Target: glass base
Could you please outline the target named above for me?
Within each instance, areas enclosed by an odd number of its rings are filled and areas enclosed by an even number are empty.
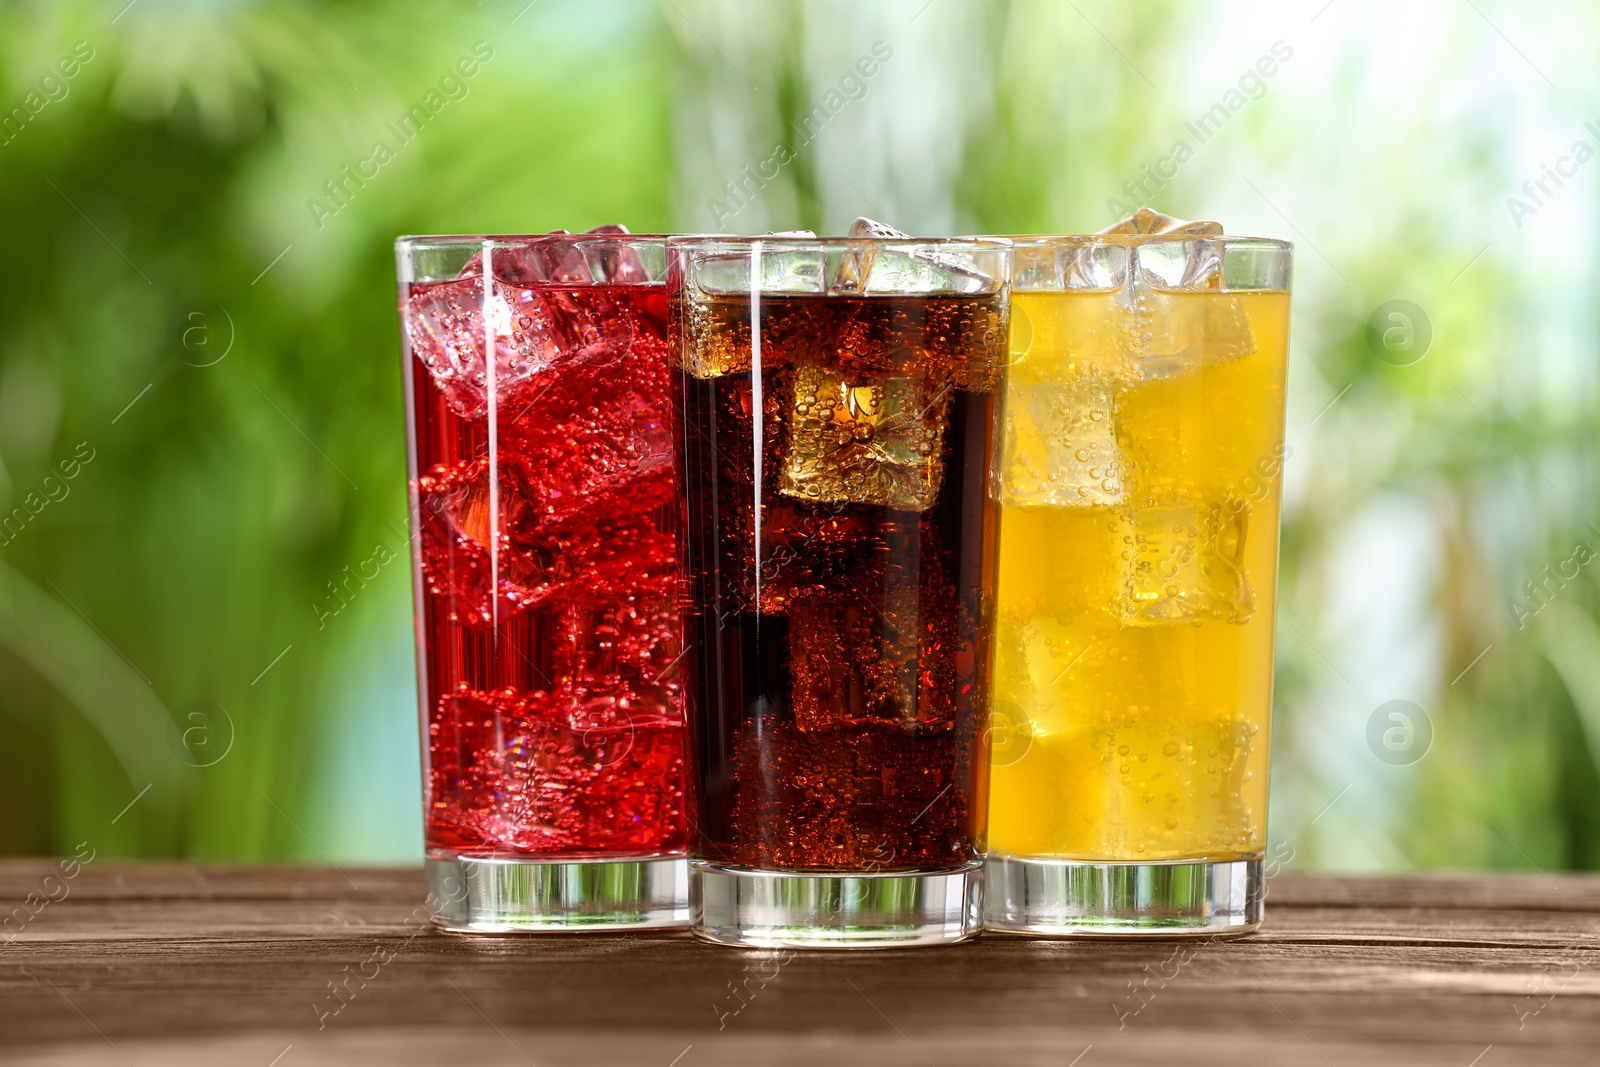
[[[436,908],[433,923],[447,930],[471,933],[570,932],[687,927],[690,921],[687,860],[681,858],[581,861],[538,861],[533,859],[467,855],[434,850],[425,862],[428,891]]]
[[[692,889],[696,936],[716,943],[760,947],[862,948],[946,944],[971,938],[981,930],[983,867],[981,862],[950,871],[853,874],[805,873],[736,868],[696,861]]]
[[[1037,859],[991,854],[987,862],[987,887],[984,926],[991,930],[1061,937],[1166,937],[1233,936],[1254,932],[1262,922],[1264,895],[1263,861],[1260,857],[1234,861],[1183,861],[1137,864]]]

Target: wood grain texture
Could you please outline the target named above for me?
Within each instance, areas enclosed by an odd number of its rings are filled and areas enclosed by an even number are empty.
[[[416,930],[423,893],[421,871],[90,863],[69,881],[45,882],[55,863],[0,861],[0,916],[32,899],[38,913],[0,935],[0,1061],[19,1064],[274,1064],[636,1064],[650,1067],[764,1064],[892,1067],[896,1065],[1307,1064],[1437,1064],[1452,1067],[1600,1063],[1600,877],[1571,875],[1338,878],[1282,875],[1270,881],[1267,925],[1259,936],[1228,942],[1056,942],[993,935],[949,949],[802,953],[790,960],[697,943],[683,934],[474,938]],[[751,981],[743,1009],[729,989],[758,967],[772,979]],[[342,1002],[329,989],[350,974],[373,975],[349,980]]]

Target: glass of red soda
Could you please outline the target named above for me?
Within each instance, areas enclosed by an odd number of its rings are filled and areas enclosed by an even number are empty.
[[[410,498],[424,767],[426,866],[434,921],[447,928],[483,932],[615,929],[682,925],[688,921],[685,729],[673,449],[666,348],[665,239],[604,227],[581,235],[406,237],[397,243],[410,470]]]

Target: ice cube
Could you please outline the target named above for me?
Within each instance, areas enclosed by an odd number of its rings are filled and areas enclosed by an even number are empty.
[[[958,607],[953,588],[943,574],[940,552],[930,523],[885,522],[876,551],[826,588],[795,598],[788,607],[792,710],[797,727],[803,732],[820,732],[874,723],[929,730],[948,730],[954,724]]]
[[[1221,224],[1213,221],[1185,221],[1155,211],[1149,208],[1141,208],[1132,215],[1102,230],[1101,234],[1171,234],[1220,235],[1224,232]]]
[[[498,245],[476,253],[463,267],[457,278],[482,277],[485,255],[489,259],[491,276],[499,281],[521,286],[551,283],[587,284],[593,280],[583,251],[567,241],[548,239],[571,237],[567,231],[560,230],[538,236],[514,246],[502,247]]]
[[[1215,222],[1184,222],[1147,209],[1142,210],[1101,232],[1106,235],[1130,237],[1127,242],[1087,242],[1063,268],[1066,277],[1078,287],[1110,292],[1116,327],[1127,365],[1134,376],[1147,379],[1166,378],[1205,366],[1248,356],[1256,349],[1239,297],[1222,292],[1222,226]],[[1170,238],[1159,240],[1138,240],[1143,236]]]
[[[662,246],[609,240],[578,243],[584,256],[593,282],[599,284],[647,284],[654,277],[658,279],[664,275],[664,250]],[[588,230],[587,234],[602,237],[629,236],[629,230],[623,225],[604,225]]]
[[[474,848],[544,851],[587,848],[628,851],[659,844],[658,837],[673,838],[682,833],[682,807],[665,796],[683,774],[683,729],[679,726],[632,725],[563,693],[468,690],[443,697],[430,725],[434,757],[430,762],[433,829]]]
[[[1129,569],[1122,615],[1126,625],[1158,625],[1191,622],[1223,621],[1236,624],[1248,621],[1254,609],[1253,591],[1243,566],[1250,505],[1239,499],[1207,504],[1179,504],[1134,508],[1126,514],[1125,546]]]
[[[762,507],[762,550],[759,563],[752,558],[745,568],[753,572],[759,565],[760,600],[756,610],[765,615],[784,614],[793,600],[844,585],[854,568],[869,554],[880,525],[846,503],[811,505],[774,501]],[[744,590],[747,602],[754,603],[754,588]],[[736,516],[742,509],[735,503]]]
[[[497,530],[492,527],[486,458],[438,467],[418,478],[424,577],[431,592],[448,597],[452,620],[468,626],[485,625],[512,612],[537,608],[577,597],[626,598],[670,595],[676,555],[673,529],[659,515],[671,500],[671,479],[663,460],[607,473],[594,472],[557,486],[538,467],[510,450],[500,456]]]
[[[792,678],[791,699],[797,728],[810,732],[858,724],[871,718],[868,707],[879,667],[878,622],[864,597],[847,593],[830,595],[820,590],[794,599],[789,606],[789,664]]]
[[[1124,494],[1124,467],[1117,443],[1112,381],[1105,375],[1085,374],[1065,384],[1011,383],[1006,400],[1001,451],[1002,504],[1078,507],[1112,506],[1122,501]]]
[[[782,237],[813,237],[808,230],[771,235],[777,243],[734,253],[697,254],[692,267],[695,291],[685,303],[685,343],[681,358],[684,370],[696,378],[714,378],[748,372],[752,364],[753,319],[758,313],[752,290],[757,294],[823,293],[826,255],[820,247],[783,246]],[[763,350],[771,351],[773,339],[763,337]]]
[[[640,366],[584,382],[572,374],[517,411],[518,418],[504,418],[500,425],[502,453],[526,472],[537,522],[563,522],[587,510],[602,496],[640,493],[639,482],[660,482],[663,487],[670,478],[673,443],[661,395],[648,396],[654,369]],[[633,499],[617,499],[606,506],[630,510]]]
[[[571,726],[600,735],[632,735],[642,727],[682,727],[680,618],[673,597],[660,595],[663,583],[656,583],[655,596],[644,588],[627,597],[595,598],[585,589],[575,601],[551,612],[553,634],[551,664],[557,691],[572,696]]]
[[[747,373],[751,366],[751,310],[747,299],[691,299],[683,301],[683,338],[680,358],[682,369],[695,378],[712,379]]]
[[[765,235],[772,239],[736,252],[697,253],[694,263],[695,286],[701,291],[710,294],[748,294],[754,288],[761,292],[824,292],[825,255],[821,247],[809,247],[804,244],[785,244],[785,238],[815,238],[809,230]]]
[[[428,370],[454,411],[464,418],[480,418],[487,413],[489,385],[486,345],[493,344],[496,399],[507,396],[549,367],[576,362],[605,366],[623,358],[634,336],[633,316],[610,294],[581,288],[591,277],[582,250],[536,239],[514,249],[490,249],[488,255],[492,280],[486,294],[483,277],[483,252],[472,258],[455,281],[411,285],[401,309],[404,327],[413,352]]]
[[[1011,636],[999,644],[995,662],[995,693],[1004,693],[1031,718],[1055,729],[1060,718],[1071,714],[1072,702],[1063,698],[1073,691],[1072,684],[1076,679],[1090,677],[1097,668],[1097,658],[1091,658],[1096,620],[1088,618],[1067,619],[1056,615],[1022,615],[1003,618],[1002,625]]]
[[[1036,746],[1029,758],[1044,763],[1033,773],[1062,783],[1093,781],[1099,787],[1075,792],[1077,812],[1068,807],[1059,819],[1040,828],[1072,849],[1102,855],[1140,854],[1155,860],[1200,854],[1235,855],[1261,848],[1249,797],[1257,791],[1248,784],[1262,774],[1258,726],[1238,717],[1232,708],[1196,710],[1173,723],[1171,716],[1145,714],[1141,706],[1081,713],[1052,733],[1049,744]]]
[[[825,254],[820,248],[800,247],[784,247],[781,243],[777,245],[763,244],[756,253],[757,278],[762,292],[789,293],[822,293],[825,287]],[[778,239],[785,235],[773,235]],[[811,236],[807,230],[804,235]]]
[[[849,730],[802,731],[779,724],[740,732],[734,756],[740,785],[734,810],[730,862],[777,869],[936,869],[960,861],[970,847],[973,808],[966,773],[951,773],[969,764],[971,740],[952,730],[921,736],[911,745],[899,725],[867,724]]]
[[[832,287],[835,292],[850,293],[863,291],[876,259],[876,245],[864,242],[843,253],[836,267],[832,281]],[[847,238],[872,238],[905,239],[908,235],[889,226],[864,217],[858,217],[848,231]]]
[[[970,257],[958,252],[937,250],[929,246],[914,246],[909,249],[866,240],[842,254],[834,273],[832,291],[843,294],[924,293],[936,292],[973,293],[995,292],[999,286],[998,280],[979,270]],[[884,224],[863,217],[856,220],[846,238],[891,239],[905,240],[910,236]]]
[[[524,286],[540,284],[585,284],[631,280],[615,276],[619,272],[624,275],[639,262],[636,253],[610,241],[583,242],[571,240],[572,234],[565,230],[554,230],[511,246],[498,246],[488,249],[492,276],[501,281]],[[595,227],[578,236],[612,237],[629,235],[628,228],[619,224],[608,224]],[[484,252],[480,251],[468,260],[457,277],[481,277]]]
[[[1200,240],[1173,246],[1128,248],[1128,267],[1112,302],[1122,320],[1118,324],[1130,367],[1143,379],[1162,379],[1251,355],[1255,350],[1254,339],[1240,299],[1203,284],[1192,284],[1190,275],[1207,256]],[[1220,278],[1220,270],[1209,278]]]
[[[831,369],[805,363],[795,370],[789,444],[778,489],[786,496],[810,502],[849,501],[917,512],[931,507],[939,491],[942,472],[940,445],[951,405],[950,383],[940,384],[925,374],[847,379]]]

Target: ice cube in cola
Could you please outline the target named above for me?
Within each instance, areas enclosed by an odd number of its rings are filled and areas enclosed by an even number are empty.
[[[880,504],[899,510],[922,511],[937,498],[941,468],[938,453],[949,410],[950,382],[936,380],[914,368],[899,375],[867,375],[851,380],[818,364],[804,364],[794,370],[790,441],[780,487],[782,493],[805,501]]]
[[[764,288],[760,252],[744,252],[742,274],[716,263],[717,285],[688,277],[672,308],[679,331],[690,578],[699,610],[689,620],[698,699],[701,855],[736,866],[798,870],[923,869],[960,865],[976,857],[985,799],[977,752],[987,705],[987,639],[978,622],[990,608],[993,503],[988,483],[997,381],[1004,358],[1006,307],[1000,284],[954,265],[924,260],[891,276],[881,269],[884,246],[848,250],[825,293]]]
[[[688,840],[683,795],[684,733],[672,445],[669,426],[664,285],[652,284],[634,243],[614,239],[621,227],[603,227],[591,234],[488,240],[452,280],[407,285],[399,308],[410,358],[427,753],[427,844],[432,849],[495,854],[535,854],[577,859],[683,853]]]

